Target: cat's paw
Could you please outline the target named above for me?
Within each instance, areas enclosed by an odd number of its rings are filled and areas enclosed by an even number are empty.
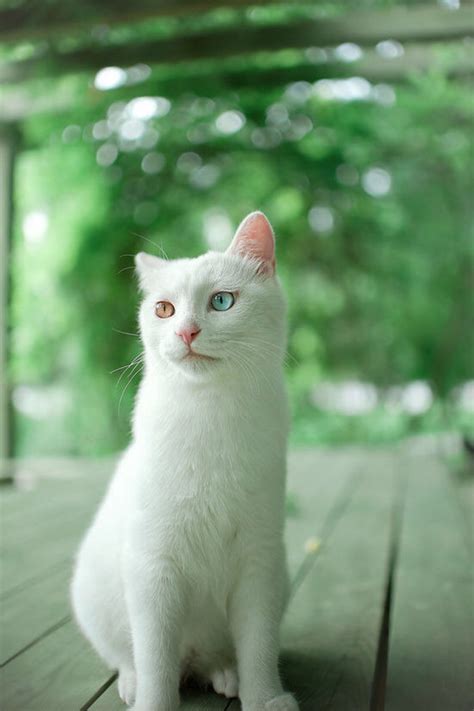
[[[123,669],[119,671],[118,684],[118,692],[121,699],[127,706],[132,706],[135,700],[136,692],[136,675],[134,669]]]
[[[298,711],[298,705],[296,701],[292,695],[287,693],[276,697],[265,703],[265,711]]]
[[[238,697],[238,679],[236,670],[233,668],[226,668],[217,670],[211,674],[211,681],[215,692],[223,695],[227,698],[233,698]]]

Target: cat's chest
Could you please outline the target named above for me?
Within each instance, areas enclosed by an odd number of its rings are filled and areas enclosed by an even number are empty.
[[[221,411],[213,420],[209,412],[187,410],[187,414],[175,420],[168,419],[166,425],[155,429],[148,439],[142,439],[139,445],[141,465],[137,483],[140,499],[153,513],[156,520],[176,522],[183,531],[191,536],[193,530],[217,536],[230,536],[240,518],[240,512],[249,508],[249,502],[259,498],[259,493],[265,486],[265,469],[270,465],[270,457],[255,432],[255,427],[250,420],[242,421]]]
[[[137,434],[140,445],[157,466],[174,472],[198,476],[205,481],[206,471],[211,479],[223,472],[231,477],[234,470],[243,470],[254,467],[259,458],[285,439],[285,428],[280,408],[266,402],[254,402],[251,407],[245,407],[235,398],[209,399],[205,397],[199,400],[186,401],[182,400],[160,404],[138,421]]]
[[[170,517],[190,523],[206,519],[223,522],[235,520],[243,510],[248,510],[250,501],[261,501],[261,494],[283,477],[286,446],[286,427],[285,408],[271,400],[254,400],[251,407],[236,394],[210,397],[206,392],[199,398],[174,397],[166,402],[160,402],[140,413],[136,426],[136,449],[140,457],[138,476],[141,500],[156,511],[158,517]]]
[[[232,520],[235,512],[250,498],[255,496],[258,489],[262,484],[256,475],[255,459],[243,448],[236,448],[231,444],[226,445],[222,441],[214,443],[208,442],[204,444],[201,440],[194,442],[189,438],[178,450],[171,451],[165,446],[148,453],[146,466],[143,471],[141,494],[148,497],[148,505],[159,509],[160,515],[168,515],[171,511],[171,517],[191,523],[208,518]]]
[[[225,569],[231,560],[238,561],[240,551],[254,536],[252,532],[266,516],[273,516],[269,500],[281,487],[284,477],[285,443],[286,438],[285,423],[278,410],[267,407],[241,412],[238,402],[209,403],[204,400],[200,404],[179,402],[174,406],[153,409],[139,424],[135,446],[138,467],[134,484],[137,495],[136,504],[140,525],[144,525],[145,533],[142,537],[152,549],[168,556],[182,558],[183,566],[195,561],[197,575],[200,569],[208,569],[210,564]]]
[[[159,557],[172,558],[188,571],[191,564],[196,577],[200,570],[209,570],[209,566],[225,567],[227,560],[236,553],[240,545],[240,533],[242,529],[242,511],[246,511],[246,502],[253,498],[251,493],[246,493],[239,482],[228,480],[225,470],[217,471],[209,459],[209,470],[201,469],[199,465],[204,463],[201,457],[198,462],[167,466],[162,462],[149,477],[136,480],[137,505],[134,509],[141,541]]]

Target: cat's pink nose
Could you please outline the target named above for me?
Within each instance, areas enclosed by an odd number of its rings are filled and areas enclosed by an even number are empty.
[[[181,330],[176,332],[176,335],[182,339],[185,344],[189,346],[196,337],[200,333],[201,329],[194,325],[186,328],[182,328]]]

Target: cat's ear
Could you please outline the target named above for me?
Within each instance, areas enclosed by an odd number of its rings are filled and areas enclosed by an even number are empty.
[[[151,291],[156,285],[156,280],[160,269],[166,260],[157,257],[140,251],[135,257],[135,261],[136,271],[138,276],[140,288],[145,292]]]
[[[237,254],[255,259],[259,262],[258,272],[262,274],[273,275],[275,271],[275,240],[272,227],[266,216],[261,212],[257,211],[251,213],[242,221],[237,230],[232,242],[227,251],[231,253]]]

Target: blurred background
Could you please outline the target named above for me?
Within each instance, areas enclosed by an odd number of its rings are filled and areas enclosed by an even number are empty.
[[[278,268],[289,298],[289,338],[286,370],[293,414],[292,444],[394,441],[410,434],[451,430],[472,435],[474,418],[472,261],[474,248],[472,209],[473,47],[474,15],[472,3],[450,0],[401,3],[385,0],[318,2],[250,2],[246,0],[152,0],[85,2],[6,0],[0,3],[0,129],[2,349],[1,451],[3,455],[106,454],[125,446],[130,434],[130,414],[139,378],[138,367],[125,368],[140,352],[136,321],[138,297],[132,255],[141,250],[176,258],[227,247],[237,223],[251,210],[264,210],[277,233]]]

